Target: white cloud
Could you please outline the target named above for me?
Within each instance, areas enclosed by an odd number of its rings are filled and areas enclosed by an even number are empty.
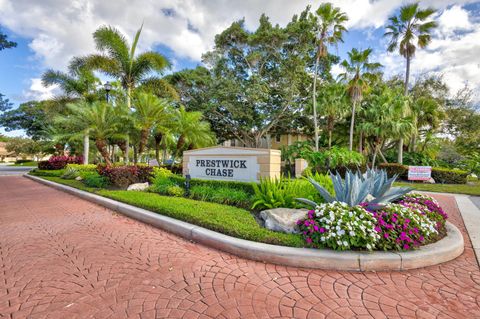
[[[23,94],[26,100],[45,100],[53,98],[58,91],[58,86],[56,85],[51,86],[47,88],[43,86],[40,78],[32,78],[30,82],[30,84],[29,89],[24,91]]]
[[[266,13],[272,23],[287,24],[293,14],[300,13],[307,5],[311,5],[314,11],[322,1],[318,0],[266,0],[262,1],[254,0],[231,1],[217,0],[117,0],[113,1],[95,0],[0,0],[0,22],[19,35],[31,39],[29,46],[34,53],[34,60],[45,68],[65,69],[71,57],[90,53],[95,50],[92,34],[98,26],[106,24],[116,26],[131,39],[143,21],[144,27],[139,47],[139,51],[149,49],[157,45],[168,46],[175,54],[174,59],[186,58],[195,61],[200,61],[202,53],[212,48],[215,36],[234,21],[245,17],[246,26],[251,29],[257,27],[259,15]],[[438,15],[440,27],[428,52],[424,50],[419,52],[412,67],[414,71],[427,70],[441,72],[453,72],[450,78],[456,88],[460,80],[467,80],[472,84],[479,85],[478,73],[471,61],[478,60],[479,25],[474,23],[462,4],[473,1],[465,0],[424,0],[421,5],[431,5],[443,11]],[[332,0],[334,4],[341,7],[350,17],[348,25],[351,29],[373,29],[382,27],[389,16],[402,5],[411,2],[406,0]],[[382,61],[387,67],[387,72],[402,72],[403,62],[401,58],[389,55],[382,55]],[[40,91],[38,79],[32,79],[30,95],[43,95],[48,93]]]

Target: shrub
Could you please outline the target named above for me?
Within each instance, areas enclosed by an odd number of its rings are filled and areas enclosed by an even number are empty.
[[[377,211],[370,211],[377,222],[375,228],[380,237],[377,247],[384,250],[410,250],[423,244],[431,242],[438,237],[438,232],[435,227],[436,223],[430,219],[419,210],[398,204],[391,203]]]
[[[153,169],[151,166],[139,165],[110,166],[102,165],[98,165],[97,170],[99,174],[107,178],[111,184],[121,188],[126,188],[130,185],[136,183],[142,183],[149,182],[150,178],[152,177]]]
[[[467,182],[467,178],[469,174],[467,171],[465,171],[454,169],[443,168],[435,167],[436,168],[432,168],[432,177],[435,181],[436,183],[449,184],[464,184]]]
[[[51,156],[48,161],[40,161],[38,164],[38,168],[42,170],[56,170],[65,168],[68,164],[80,164],[84,161],[82,156]]]
[[[398,203],[399,204],[406,207],[419,210],[422,214],[427,216],[428,218],[436,223],[436,229],[439,231],[444,231],[445,222],[448,217],[437,201],[433,198],[429,196],[417,193],[409,193],[401,199]]]
[[[83,183],[87,186],[89,187],[98,188],[105,188],[109,185],[109,181],[106,177],[102,176],[96,172],[82,172]]]
[[[205,186],[218,187],[216,188],[222,187],[239,190],[241,190],[251,195],[255,193],[253,185],[256,183],[250,182],[229,181],[211,180],[195,179],[191,179],[190,184],[192,187],[195,186]],[[185,179],[182,176],[181,178],[184,182]]]
[[[251,199],[250,201],[251,196],[242,190],[226,187],[216,187],[204,185],[197,185],[190,188],[190,198],[199,200],[212,202],[240,207],[249,208],[252,204]]]
[[[252,209],[258,208],[259,209],[268,209],[281,207],[288,208],[294,208],[298,206],[295,194],[300,180],[291,180],[282,176],[279,178],[262,178],[259,184],[254,184],[253,187],[255,192],[254,199],[254,204],[252,205]]]
[[[382,163],[378,165],[378,168],[386,171],[389,176],[391,176],[398,175],[400,179],[407,180],[408,178],[408,166],[396,163]]]
[[[329,170],[336,171],[344,167],[360,167],[364,165],[365,160],[364,156],[360,153],[355,151],[350,151],[346,148],[333,147],[329,150],[325,150],[320,152],[306,151],[302,152],[301,156],[309,162],[309,166],[315,171],[325,173]]]
[[[71,168],[75,169],[79,172],[87,171],[94,172],[96,171],[97,167],[97,165],[93,164],[89,164],[85,165],[81,164],[67,164],[66,169]]]
[[[166,188],[166,193],[171,196],[180,197],[182,197],[184,194],[184,189],[181,187],[177,185],[171,185]]]
[[[21,164],[25,163],[32,162],[32,160],[24,159],[19,159],[15,161],[14,164]]]
[[[375,230],[375,220],[371,214],[363,208],[359,206],[351,207],[344,203],[338,202],[321,204],[314,209],[316,210],[310,210],[306,219],[298,221],[297,223],[307,243],[315,247],[328,247],[337,250],[345,250],[355,248],[367,248],[369,251],[375,248],[380,237]]]
[[[67,165],[61,178],[66,179],[75,179],[78,175],[79,177],[79,173],[77,169],[73,167],[70,167]]]

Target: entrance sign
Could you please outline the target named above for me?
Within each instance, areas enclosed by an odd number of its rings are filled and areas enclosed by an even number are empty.
[[[409,166],[408,173],[408,180],[419,180],[423,181],[432,179],[431,178],[431,174],[432,170],[431,166]]]
[[[280,177],[280,150],[231,147],[216,146],[214,147],[185,151],[183,154],[183,176],[189,175],[193,178],[216,180],[241,181],[246,182],[259,181],[261,177]]]

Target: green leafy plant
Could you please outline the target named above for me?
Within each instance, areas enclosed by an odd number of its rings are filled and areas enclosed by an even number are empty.
[[[177,185],[171,185],[166,188],[166,193],[171,196],[180,197],[182,197],[184,194],[184,189],[181,187]]]
[[[467,182],[467,178],[469,174],[469,172],[457,169],[450,169],[446,168],[434,167],[432,170],[432,177],[436,183],[447,184],[464,184]]]
[[[309,179],[314,186],[327,203],[337,201],[345,203],[352,207],[368,201],[371,207],[376,206],[381,206],[386,203],[396,200],[412,190],[412,188],[406,187],[391,187],[398,176],[388,177],[385,171],[370,169],[363,175],[358,171],[354,173],[348,170],[343,181],[339,173],[330,175],[336,195],[332,196],[324,187],[320,185],[312,178]],[[298,198],[299,201],[314,207],[319,206],[316,202],[303,198]]]
[[[96,172],[83,172],[82,174],[83,182],[86,186],[96,188],[105,188],[109,186],[109,181],[106,177],[102,176]]]
[[[365,164],[365,159],[363,155],[355,151],[350,151],[347,149],[334,146],[330,150],[326,150],[318,152],[305,151],[301,153],[302,158],[306,159],[309,163],[309,166],[318,171],[323,172],[327,172],[328,170],[335,171],[342,167],[350,167],[361,166]]]
[[[79,171],[75,168],[67,165],[67,166],[64,171],[63,175],[61,177],[64,179],[74,179],[79,175]]]
[[[261,178],[259,184],[255,184],[253,185],[255,193],[252,209],[268,209],[281,207],[288,208],[298,207],[295,199],[296,189],[298,185],[298,180],[290,180],[282,176],[278,178]]]

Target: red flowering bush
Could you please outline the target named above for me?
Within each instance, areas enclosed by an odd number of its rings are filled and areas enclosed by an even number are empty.
[[[40,161],[38,164],[38,168],[42,170],[55,170],[64,169],[67,165],[68,164],[82,164],[83,162],[83,157],[81,156],[52,156],[46,161]]]
[[[136,183],[144,183],[149,181],[153,174],[153,167],[149,166],[141,165],[132,165],[114,166],[98,165],[97,170],[99,174],[105,177],[109,180],[111,184],[121,188],[126,188],[130,185]]]

